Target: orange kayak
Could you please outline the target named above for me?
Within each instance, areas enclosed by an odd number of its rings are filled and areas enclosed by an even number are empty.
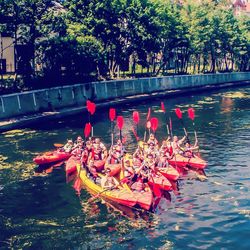
[[[162,175],[168,179],[173,181],[177,181],[179,179],[180,175],[180,174],[173,166],[169,165],[168,167],[163,168],[159,168],[157,169]]]
[[[72,155],[69,153],[57,151],[50,151],[52,152],[47,152],[41,155],[39,155],[32,160],[38,165],[40,165],[52,163],[69,159],[69,157]]]
[[[187,166],[198,169],[203,169],[207,166],[207,162],[205,161],[201,158],[196,155],[194,156],[196,157],[186,157],[179,154],[178,154],[172,159],[168,160],[169,164],[173,165],[174,166],[183,167],[187,167]]]

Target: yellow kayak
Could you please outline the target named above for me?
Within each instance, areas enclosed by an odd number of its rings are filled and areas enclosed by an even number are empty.
[[[130,191],[122,187],[118,189],[110,190],[106,190],[106,191],[99,185],[98,185],[88,178],[86,170],[81,168],[80,164],[77,164],[77,174],[79,177],[82,183],[91,194],[98,195],[105,200],[116,202],[123,205],[130,207],[136,206],[137,200]]]

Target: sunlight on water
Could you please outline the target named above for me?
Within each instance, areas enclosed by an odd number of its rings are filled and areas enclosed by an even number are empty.
[[[37,154],[55,149],[53,143],[63,143],[69,138],[75,139],[78,134],[82,134],[84,125],[88,121],[86,115],[81,115],[35,125],[30,128],[13,130],[0,134],[0,247],[18,249],[30,248],[35,249],[73,249],[177,249],[250,249],[249,233],[250,223],[250,201],[249,197],[250,185],[250,157],[249,153],[250,123],[250,87],[208,92],[197,95],[193,94],[171,98],[150,100],[116,107],[117,115],[123,115],[125,123],[122,133],[126,138],[126,147],[128,152],[133,152],[137,146],[135,138],[131,129],[133,125],[132,114],[134,110],[139,111],[141,121],[138,128],[138,135],[143,138],[145,130],[145,123],[148,107],[152,107],[152,115],[158,118],[160,122],[156,135],[160,141],[167,136],[166,127],[166,118],[160,108],[160,102],[164,101],[168,115],[172,117],[174,133],[181,137],[183,133],[182,123],[177,118],[174,113],[176,106],[183,110],[183,121],[192,141],[194,140],[194,128],[198,133],[201,154],[208,163],[205,176],[190,172],[179,181],[179,189],[157,200],[154,214],[121,207],[116,204],[108,204],[99,198],[92,203],[88,202],[90,195],[86,190],[82,190],[80,197],[76,195],[71,183],[66,184],[65,174],[62,167],[39,171],[31,161]],[[96,136],[100,136],[109,147],[111,139],[110,132],[110,123],[107,109],[99,109],[93,117],[94,132]],[[196,113],[194,126],[187,116],[186,112],[189,107],[195,108]],[[115,138],[119,138],[119,130],[115,127]]]

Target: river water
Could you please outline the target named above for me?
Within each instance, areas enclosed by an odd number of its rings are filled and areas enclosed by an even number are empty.
[[[26,129],[9,131],[0,135],[0,249],[71,249],[75,248],[86,249],[250,249],[250,157],[249,153],[250,143],[250,87],[236,88],[205,92],[197,94],[190,94],[164,99],[154,99],[115,107],[119,116],[123,115],[125,119],[123,134],[126,138],[126,148],[131,152],[135,149],[136,143],[131,129],[132,123],[132,110],[139,110],[141,120],[139,128],[139,135],[143,137],[145,120],[148,108],[152,107],[152,116],[159,118],[159,126],[156,136],[160,140],[166,136],[165,118],[159,107],[161,100],[165,102],[168,116],[172,116],[174,134],[183,135],[182,125],[173,112],[174,108],[179,107],[184,111],[191,106],[196,109],[195,127],[198,133],[201,156],[209,162],[206,171],[207,179],[202,181],[192,174],[184,177],[179,181],[179,191],[170,193],[161,199],[154,213],[143,213],[127,209],[119,210],[102,202],[99,198],[91,204],[86,201],[91,197],[86,190],[82,190],[80,198],[72,187],[72,183],[65,183],[65,174],[63,168],[54,169],[51,173],[45,173],[37,174],[32,159],[36,154],[53,149],[53,143],[63,143],[68,138],[75,139],[78,134],[82,134],[84,125],[88,119],[86,113],[43,124],[38,124]],[[106,144],[110,145],[110,123],[108,117],[108,110],[99,108],[92,118],[94,126],[94,135],[102,137]],[[193,127],[185,111],[182,119],[193,139]]]

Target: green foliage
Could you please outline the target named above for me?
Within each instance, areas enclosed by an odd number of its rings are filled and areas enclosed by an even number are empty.
[[[81,80],[88,75],[94,75],[98,78],[105,77],[113,78],[119,76],[120,69],[127,71],[129,62],[131,73],[134,75],[138,64],[143,68],[147,68],[147,73],[152,75],[165,74],[170,69],[174,69],[176,73],[192,73],[241,70],[249,70],[250,31],[250,21],[249,17],[242,15],[238,17],[234,16],[228,0],[218,1],[207,0],[201,1],[186,0],[180,5],[179,1],[167,0],[62,0],[57,2],[50,0],[6,0],[0,2],[0,32],[9,31],[15,39],[16,43],[28,46],[29,50],[22,65],[26,65],[20,73],[29,78],[36,76],[36,65],[40,64],[41,70],[38,74],[51,79],[59,79],[63,76],[73,79],[77,75],[77,81]]]

